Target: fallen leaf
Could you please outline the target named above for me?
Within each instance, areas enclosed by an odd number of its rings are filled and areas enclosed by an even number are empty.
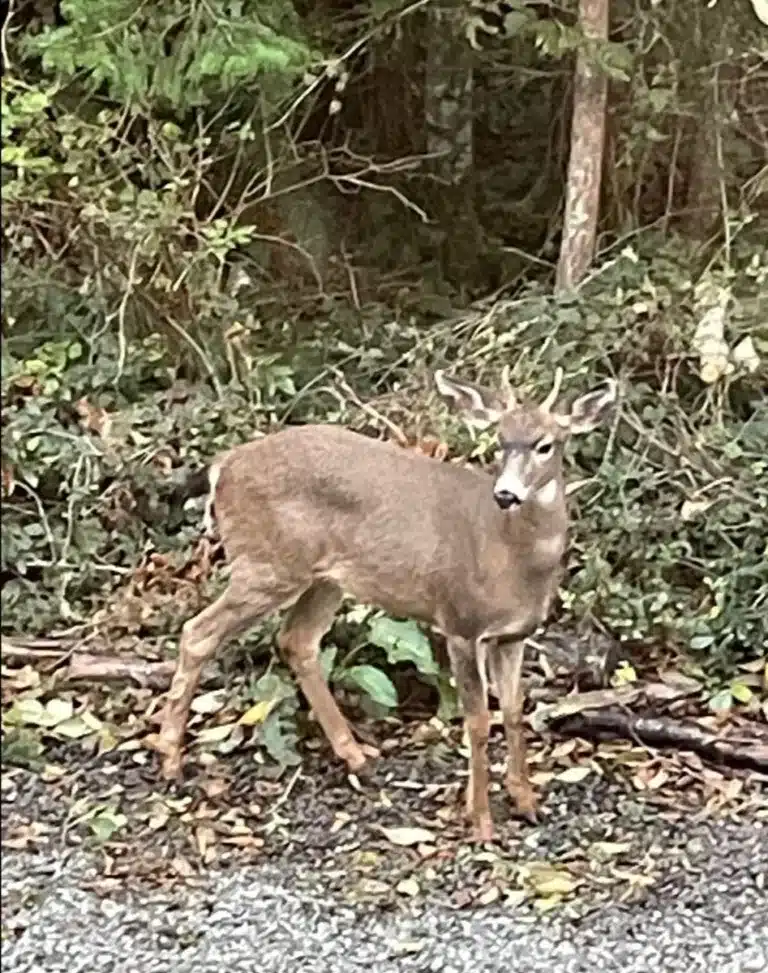
[[[127,823],[127,817],[123,814],[111,808],[105,808],[91,817],[88,823],[90,829],[99,841],[106,842],[118,831],[124,827]]]
[[[237,725],[236,723],[226,723],[204,728],[197,733],[197,741],[201,743],[219,743],[227,739]]]
[[[599,858],[604,859],[617,856],[625,853],[631,849],[631,843],[623,842],[598,841],[591,844],[589,848],[589,854]]]
[[[560,894],[555,893],[555,894],[535,898],[532,903],[536,909],[542,913],[550,911],[560,905],[563,900],[563,896]]]
[[[48,721],[48,725],[54,726],[69,720],[73,714],[73,705],[70,699],[53,698],[48,701],[45,706],[45,713]]]
[[[157,804],[154,809],[148,820],[148,827],[153,831],[159,830],[165,826],[170,816],[169,808],[163,804]]]
[[[15,701],[8,715],[12,718],[12,721],[35,725],[40,725],[45,718],[45,709],[42,703],[38,699],[34,698],[25,697]]]
[[[203,782],[202,788],[207,797],[212,798],[220,796],[226,792],[230,786],[229,782],[221,778],[213,778]]]
[[[195,830],[195,839],[198,851],[202,860],[207,863],[212,859],[214,850],[213,846],[216,839],[216,833],[210,826],[204,825],[198,825]]]
[[[420,844],[426,844],[434,842],[435,838],[433,833],[424,828],[412,827],[404,827],[386,828],[382,827],[380,830],[391,843],[403,847],[409,847]]]
[[[631,664],[623,659],[611,676],[611,684],[617,688],[625,685],[632,684],[637,682],[637,672]]]
[[[545,864],[534,864],[521,868],[521,873],[525,879],[526,883],[537,895],[546,897],[556,895],[562,896],[571,893],[579,884],[578,880],[567,870],[555,868]]]
[[[554,747],[551,753],[551,759],[558,760],[570,755],[576,749],[577,743],[576,739],[569,739],[558,744]]]
[[[743,704],[749,703],[753,696],[752,690],[744,683],[739,681],[735,681],[731,684],[730,691],[731,695],[734,699]]]
[[[406,878],[399,882],[396,888],[396,891],[401,894],[411,897],[415,897],[419,895],[420,891],[420,887],[417,881],[413,878]]]
[[[71,739],[77,739],[91,734],[94,730],[81,717],[77,716],[57,724],[54,729],[55,735],[65,737]]]
[[[557,774],[554,779],[567,783],[579,783],[592,773],[592,768],[583,766],[573,766]]]
[[[358,883],[358,890],[364,894],[376,896],[384,894],[390,891],[390,887],[385,882],[368,878],[362,878]]]
[[[505,892],[504,900],[506,904],[514,908],[518,907],[524,903],[529,896],[528,890],[522,889],[510,889]]]
[[[195,873],[194,869],[188,861],[184,858],[179,856],[173,859],[170,865],[179,876],[186,878],[192,877]]]
[[[754,373],[760,368],[760,358],[755,348],[752,337],[748,335],[744,338],[733,348],[732,353],[733,360],[744,367],[747,372]]]
[[[194,698],[190,707],[195,713],[206,715],[212,714],[221,710],[225,704],[225,694],[219,690],[200,695]]]
[[[480,905],[485,906],[489,905],[496,901],[500,898],[500,890],[496,885],[492,885],[478,896],[475,901]]]
[[[274,707],[277,701],[273,699],[261,700],[252,705],[240,718],[238,722],[242,725],[247,726],[252,726],[263,723]]]

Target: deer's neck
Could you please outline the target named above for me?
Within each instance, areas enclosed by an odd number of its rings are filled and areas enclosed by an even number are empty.
[[[536,573],[554,569],[560,564],[565,549],[567,530],[567,515],[563,477],[556,476],[531,496],[520,510],[504,518],[504,531],[516,546],[522,545],[526,550],[524,561]]]

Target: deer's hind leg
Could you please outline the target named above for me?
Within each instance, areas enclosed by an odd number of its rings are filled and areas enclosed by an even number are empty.
[[[190,705],[198,687],[203,667],[226,643],[249,630],[262,618],[278,610],[295,597],[297,591],[277,576],[269,565],[255,564],[242,558],[232,562],[228,589],[213,603],[183,625],[177,665],[166,700],[157,748],[163,756],[162,775],[169,779],[178,776],[181,770],[183,741],[189,717]]]
[[[336,755],[346,763],[351,773],[360,773],[366,764],[366,755],[354,738],[348,724],[337,705],[324,676],[319,658],[319,648],[322,637],[330,627],[342,600],[342,591],[334,582],[319,580],[307,589],[287,613],[278,636],[278,644],[293,672],[300,687],[313,711]]]

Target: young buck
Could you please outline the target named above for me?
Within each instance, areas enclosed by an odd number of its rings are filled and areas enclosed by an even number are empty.
[[[269,614],[288,608],[277,641],[335,753],[357,775],[366,768],[367,754],[355,740],[326,683],[318,657],[320,641],[330,627],[345,592],[388,613],[429,623],[445,636],[471,748],[467,811],[476,840],[491,840],[493,830],[488,797],[488,670],[493,678],[502,709],[508,749],[506,787],[520,814],[533,818],[537,800],[528,779],[522,723],[523,698],[521,676],[525,640],[544,622],[557,589],[566,539],[567,519],[562,464],[563,446],[570,434],[590,431],[608,415],[618,392],[613,380],[577,400],[566,414],[554,410],[562,374],[559,369],[554,388],[542,405],[520,404],[505,378],[501,394],[436,371],[436,388],[472,422],[496,425],[501,455],[498,476],[437,460],[327,424],[291,427],[235,448],[216,459],[208,471],[209,500],[230,565],[229,587],[220,598],[184,625],[177,667],[167,698],[158,744],[166,778],[178,776],[189,709],[204,665],[219,648]]]

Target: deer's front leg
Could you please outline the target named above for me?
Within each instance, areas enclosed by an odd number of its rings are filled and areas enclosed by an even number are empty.
[[[472,836],[475,841],[493,841],[493,827],[489,802],[489,780],[487,752],[490,720],[487,703],[487,683],[485,672],[480,670],[480,664],[485,665],[485,657],[479,658],[475,643],[461,639],[448,639],[448,649],[451,665],[463,711],[470,744],[470,771],[467,792],[467,813],[472,825]]]
[[[506,777],[507,790],[520,815],[533,822],[536,818],[537,808],[537,796],[529,780],[526,756],[526,746],[522,721],[524,702],[522,675],[525,642],[521,641],[501,641],[488,647],[490,654],[489,659],[502,711],[508,751]]]

